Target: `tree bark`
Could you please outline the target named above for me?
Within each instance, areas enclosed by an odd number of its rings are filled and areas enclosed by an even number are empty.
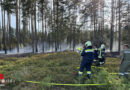
[[[42,49],[44,54],[44,20],[43,11],[44,7],[43,9],[43,2],[42,5]]]
[[[4,49],[6,55],[7,53],[6,40],[6,35],[5,22],[5,10],[2,9],[2,22],[3,24],[2,25],[3,29],[2,27],[3,31],[3,37]]]
[[[34,44],[34,22],[32,14],[31,17],[31,24],[32,36],[32,52],[35,53],[35,50],[34,47],[35,49]]]
[[[118,9],[119,7],[119,34],[118,47],[118,52],[120,52],[121,44],[121,2],[122,1],[118,0],[119,5]]]
[[[17,45],[17,53],[19,53],[19,32],[18,27],[19,27],[18,14],[18,0],[16,0],[16,33]]]
[[[36,16],[36,12],[37,14],[36,9],[36,0],[34,0],[34,19],[35,31],[35,52],[38,52],[38,47],[37,46],[38,42],[37,35],[37,24],[36,21],[37,23],[36,19],[37,21]]]
[[[9,37],[9,49],[11,52],[12,43],[11,42],[12,40],[11,37],[12,39],[11,34],[11,26],[10,22],[11,24],[10,19],[11,21],[10,17],[10,13],[8,11],[7,13],[8,21],[8,25]]]
[[[111,5],[111,28],[110,41],[110,52],[114,51],[113,50],[113,41],[114,29],[114,0],[112,0],[111,3],[112,7]]]
[[[55,0],[53,0],[53,8],[54,16],[53,14],[54,18],[54,30],[55,34],[54,32],[55,36],[54,34],[55,40],[54,38],[55,46],[55,52],[57,52],[57,36],[56,23],[56,15],[55,4]]]

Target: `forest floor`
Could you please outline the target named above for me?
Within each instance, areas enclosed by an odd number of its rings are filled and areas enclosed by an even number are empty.
[[[5,83],[7,84],[3,87],[0,87],[0,90],[130,90],[130,80],[129,80],[125,78],[118,78],[120,77],[116,74],[115,73],[118,73],[119,65],[119,59],[115,58],[106,58],[106,63],[104,66],[98,67],[93,66],[92,69],[92,74],[91,79],[85,79],[86,75],[85,75],[81,77],[76,76],[75,73],[78,72],[78,68],[80,65],[81,60],[81,56],[77,53],[73,52],[60,52],[58,53],[43,54],[31,55],[27,56],[29,57],[19,58],[9,57],[2,59],[0,59],[0,73],[4,74],[5,80],[15,80],[14,82],[10,83]],[[69,84],[76,84],[74,85],[83,84],[104,84],[105,82],[105,85],[91,86],[60,86],[51,86],[47,84],[49,83]],[[41,83],[29,83],[25,81],[37,81]],[[111,73],[113,73],[115,74],[111,74]]]

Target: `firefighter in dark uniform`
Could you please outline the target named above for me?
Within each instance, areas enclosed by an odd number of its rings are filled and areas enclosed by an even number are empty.
[[[94,57],[94,50],[92,49],[92,45],[91,41],[87,41],[85,44],[86,48],[85,46],[81,53],[82,59],[79,71],[78,73],[80,77],[83,73],[84,69],[85,68],[86,68],[87,74],[87,76],[90,80],[91,72],[91,67]]]

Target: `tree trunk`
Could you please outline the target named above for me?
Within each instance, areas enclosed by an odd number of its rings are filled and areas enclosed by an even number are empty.
[[[45,26],[45,37],[47,37],[47,18],[45,13],[45,24],[44,22]],[[46,40],[46,38],[44,38],[44,43]]]
[[[95,43],[96,35],[96,12],[94,10],[93,21],[94,26],[93,29],[94,27],[93,36],[93,40]]]
[[[57,21],[56,23],[56,16],[55,18],[56,13],[55,6],[55,0],[53,0],[53,8],[54,16],[53,14],[54,18],[54,30],[55,34],[54,32],[55,36],[54,34],[55,40],[54,38],[55,46],[55,52],[57,52],[57,34],[56,25]]]
[[[114,36],[113,38],[114,32],[114,0],[112,0],[111,3],[112,7],[111,5],[111,28],[110,41],[110,52],[112,52],[113,48],[113,40]]]
[[[20,20],[21,22],[20,15],[20,7],[21,1],[19,0],[19,6],[18,10],[19,14],[18,12],[19,15],[18,16],[19,20],[18,18],[19,23],[18,28],[19,34],[20,36],[20,31],[21,27],[20,29],[21,24]],[[19,37],[19,42],[21,46],[22,40],[21,42],[21,37]]]
[[[11,50],[12,45],[11,40],[12,42],[11,37],[12,39],[11,34],[11,29],[10,18],[10,14],[11,13],[7,12],[8,21],[8,25],[9,35],[9,49],[11,52]]]
[[[0,49],[1,51],[2,47],[2,27],[1,26],[4,26],[2,24],[2,20],[0,20]],[[1,9],[1,16],[2,14],[2,7]],[[0,3],[2,2],[1,0]]]
[[[74,19],[74,23],[72,24],[74,24],[72,29],[73,31],[73,51],[74,51],[76,43],[75,36],[76,38],[75,32],[76,34],[76,16]],[[76,6],[74,6],[74,11],[77,11],[76,10]],[[73,13],[77,14],[75,12]]]
[[[59,46],[59,0],[57,0],[56,5],[57,3],[57,18],[56,22],[57,26],[56,35],[57,45],[56,50],[57,48],[56,52],[58,50]]]
[[[23,17],[23,34],[22,32],[23,36],[23,46],[25,46],[25,45],[26,40],[25,42],[26,38],[27,32],[26,34],[27,26],[27,18],[25,17]]]
[[[118,0],[119,5],[118,9],[119,7],[119,34],[118,47],[118,52],[120,52],[121,44],[121,4],[120,0]]]
[[[32,14],[31,16],[31,24],[32,36],[32,50],[34,54],[35,52],[35,50],[34,47],[35,49],[34,44],[34,22]]]
[[[19,53],[19,30],[18,29],[19,25],[18,18],[18,0],[16,0],[16,32],[17,44],[17,53]]]
[[[102,42],[103,44],[104,42],[104,12],[105,4],[105,0],[103,0],[102,3],[103,3],[102,14],[103,19],[102,23],[101,27],[102,26],[101,34]]]
[[[2,23],[3,31],[3,37],[4,49],[6,55],[7,53],[6,40],[6,35],[5,22],[5,10],[2,9],[2,21],[3,25]]]
[[[36,19],[37,21],[36,16],[36,12],[37,14],[36,9],[36,0],[34,0],[34,17],[35,29],[35,51],[38,52],[37,43],[38,45],[37,33],[37,26]]]
[[[44,20],[43,11],[44,7],[43,9],[43,3],[42,6],[42,49],[44,54]]]
[[[1,21],[0,19],[0,50],[3,48],[1,47],[2,41],[2,33],[1,35],[2,32]]]
[[[54,30],[54,26],[53,17],[53,11],[51,11],[51,20],[52,18],[51,22],[52,26],[51,24],[52,29],[52,33]],[[52,44],[52,51],[54,47],[54,42],[53,38],[52,38],[51,38]],[[51,34],[51,37],[53,37],[54,35],[54,33]],[[54,7],[53,6],[53,8],[54,8]]]

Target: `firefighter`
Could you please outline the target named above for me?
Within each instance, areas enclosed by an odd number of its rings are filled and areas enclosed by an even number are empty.
[[[121,62],[119,72],[119,76],[124,76],[128,77],[129,76],[130,66],[130,52],[129,45],[128,44],[124,44],[123,47],[123,49],[120,54],[121,60]]]
[[[98,57],[99,61],[99,65],[103,65],[105,62],[105,45],[103,44],[101,44],[101,47],[99,49],[99,56]]]
[[[98,52],[99,52],[96,44],[94,47],[94,61],[98,61]]]
[[[99,51],[97,45],[92,46],[94,47],[94,63],[93,61],[94,65],[99,66],[99,58],[98,60]]]
[[[92,45],[91,41],[87,41],[85,44],[85,46],[81,53],[82,59],[80,67],[78,74],[80,77],[83,73],[85,67],[86,68],[87,74],[87,78],[90,79],[91,73],[91,67],[94,57],[94,50],[92,49]]]

